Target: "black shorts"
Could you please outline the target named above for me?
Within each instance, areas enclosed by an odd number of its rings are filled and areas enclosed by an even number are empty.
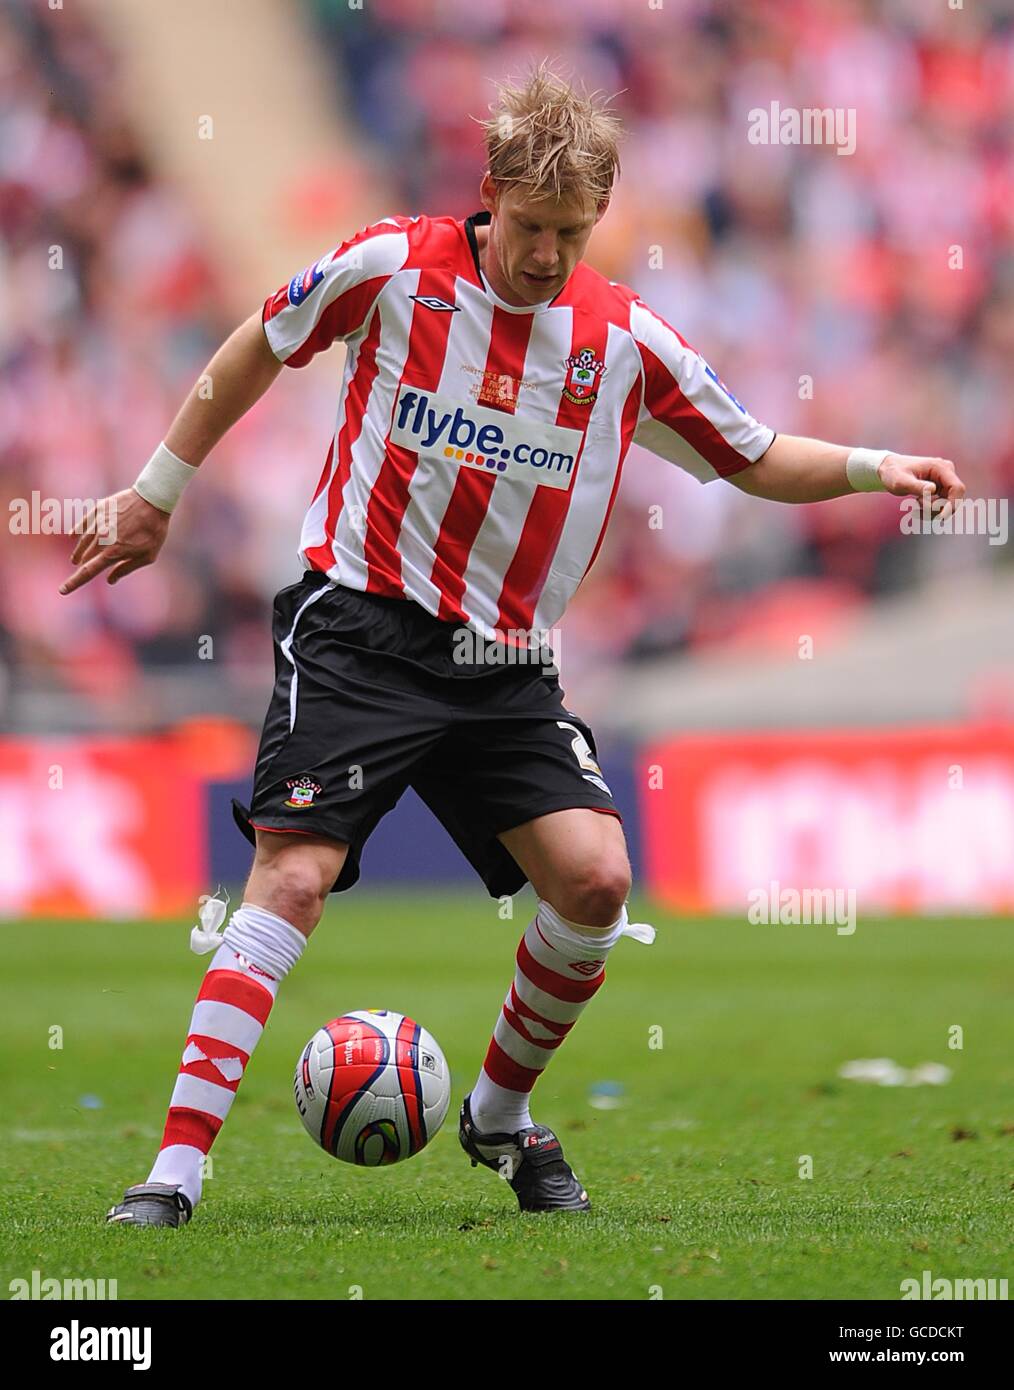
[[[350,850],[332,891],[344,891],[359,879],[361,849],[380,820],[410,785],[436,815],[495,897],[519,891],[527,877],[496,835],[546,813],[580,806],[619,815],[596,761],[594,739],[588,726],[565,708],[555,669],[541,664],[460,663],[462,626],[438,620],[412,601],[372,595],[337,585],[318,572],[308,572],[301,581],[279,591],[274,604],[275,684],[260,743],[250,810],[233,801],[236,823],[252,843],[255,829],[310,833],[346,843]]]

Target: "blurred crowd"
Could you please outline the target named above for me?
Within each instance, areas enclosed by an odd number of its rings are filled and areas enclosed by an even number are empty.
[[[185,394],[234,324],[222,294],[226,266],[211,259],[185,196],[153,168],[124,106],[114,54],[77,6],[52,12],[44,0],[3,0],[0,10],[0,484],[6,512],[14,499],[98,499],[129,485],[162,437]],[[277,587],[298,577],[298,521],[319,471],[325,445],[308,412],[293,408],[308,387],[295,372],[289,393],[265,397],[219,447],[195,498],[183,499],[171,541],[156,565],[115,588],[100,580],[66,598],[56,592],[69,571],[73,542],[61,535],[0,534],[0,708],[23,725],[48,695],[46,723],[146,724],[172,709],[171,678],[177,674],[181,705],[231,704],[230,685],[270,670],[270,599]],[[288,526],[280,526],[273,506],[287,475]],[[257,701],[266,700],[266,682],[257,676]],[[301,464],[301,482],[292,486],[295,460]],[[206,695],[191,691],[204,680]]]
[[[1010,364],[1014,357],[1014,201],[1011,197],[1014,37],[1006,5],[851,0],[665,0],[664,5],[475,0],[303,0],[305,18],[334,74],[337,111],[397,192],[397,205],[376,212],[472,213],[483,157],[476,121],[494,97],[491,83],[549,55],[561,71],[611,95],[627,129],[618,192],[592,243],[592,263],[635,289],[701,350],[751,412],[777,431],[953,457],[975,495],[1009,497],[1014,473]],[[0,11],[0,474],[5,498],[102,496],[129,483],[164,433],[183,395],[231,326],[220,291],[225,268],[210,259],[184,196],[154,169],[123,107],[113,57],[84,18],[66,8],[55,25],[43,0],[6,0]],[[296,532],[323,456],[319,411],[293,408],[301,393],[320,393],[294,372],[222,443],[159,564],[113,589],[98,583],[65,600],[55,593],[70,564],[66,538],[0,535],[0,674],[100,709],[138,700],[153,669],[200,678],[199,638],[213,635],[219,698],[223,670],[241,682],[269,662],[269,603],[277,587],[297,577]],[[801,631],[834,633],[861,616],[870,602],[944,572],[997,563],[1010,546],[900,534],[896,503],[870,496],[796,509],[758,502],[719,482],[706,487],[637,448],[628,459],[609,539],[565,622],[564,675],[603,663],[740,643],[776,649]],[[856,150],[749,142],[750,111],[781,106],[855,109]]]
[[[613,100],[627,127],[618,192],[591,242],[589,260],[610,277],[631,286],[706,356],[750,412],[780,432],[954,458],[975,494],[1006,498],[1014,489],[1014,423],[1009,390],[1014,349],[1014,31],[1009,7],[999,1],[954,9],[917,0],[757,0],[732,6],[717,0],[668,0],[658,6],[595,0],[569,7],[538,0],[374,0],[360,13],[341,0],[308,0],[340,77],[343,104],[402,185],[404,211],[466,215],[475,210],[484,154],[475,121],[494,97],[490,79],[516,75],[542,56]],[[574,672],[603,661],[738,642],[783,650],[803,631],[830,635],[861,614],[868,599],[918,584],[934,571],[995,563],[1003,552],[980,538],[902,536],[895,501],[862,497],[797,509],[760,502],[722,484],[704,486],[635,447],[627,461],[610,534],[564,625],[564,664]],[[854,109],[857,149],[846,157],[827,147],[749,143],[750,111],[784,107]]]

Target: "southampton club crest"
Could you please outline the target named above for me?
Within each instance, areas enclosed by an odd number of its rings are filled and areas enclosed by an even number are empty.
[[[590,405],[596,400],[600,382],[606,371],[605,363],[596,357],[593,349],[587,347],[565,359],[564,364],[567,369],[567,377],[563,392],[564,398],[577,405]]]
[[[296,809],[304,809],[313,805],[315,795],[321,792],[321,786],[308,777],[301,777],[287,781],[286,785],[289,790],[289,798],[284,802],[285,806]]]

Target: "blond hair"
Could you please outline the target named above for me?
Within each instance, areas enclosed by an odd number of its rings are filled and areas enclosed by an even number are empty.
[[[530,72],[520,84],[497,83],[498,100],[491,105],[489,118],[481,122],[484,131],[490,176],[502,187],[527,186],[536,198],[584,194],[599,204],[609,198],[619,167],[620,121],[601,100],[601,93],[575,90],[544,62]]]

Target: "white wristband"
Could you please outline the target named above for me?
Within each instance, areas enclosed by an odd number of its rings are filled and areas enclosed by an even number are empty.
[[[846,474],[851,487],[858,492],[886,491],[879,473],[880,468],[890,451],[856,448],[849,453],[846,463]]]
[[[178,502],[186,485],[198,471],[197,467],[186,464],[169,450],[164,443],[160,444],[134,483],[133,488],[142,498],[163,512],[171,514]]]

